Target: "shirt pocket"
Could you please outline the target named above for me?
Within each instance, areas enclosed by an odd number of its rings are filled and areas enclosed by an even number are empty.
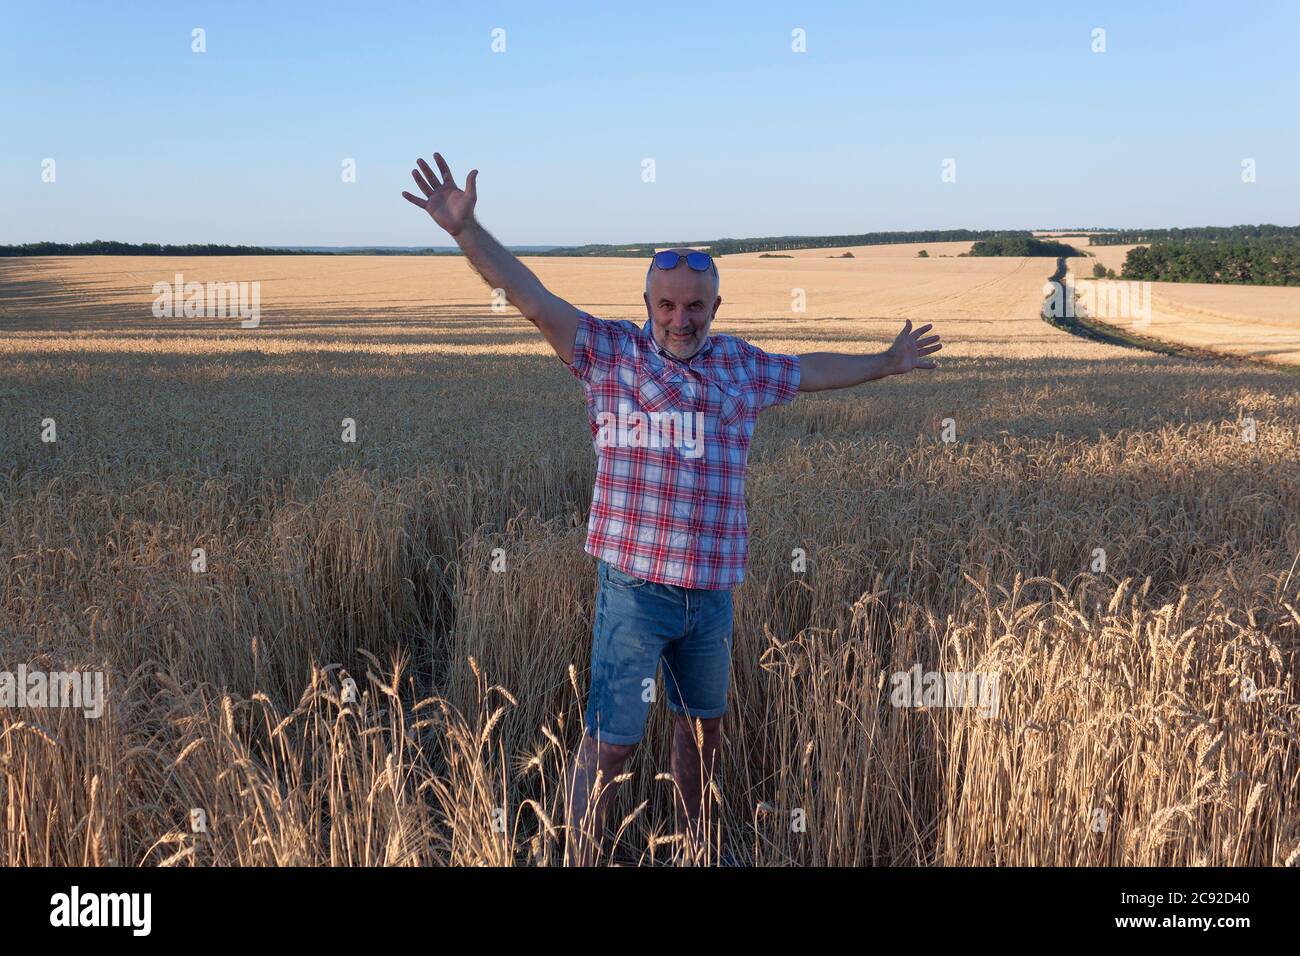
[[[703,425],[698,395],[692,391],[692,384],[670,371],[666,373],[643,370],[637,376],[635,391],[636,410],[642,413],[642,420],[638,423],[643,431],[643,441],[636,443],[655,464],[668,464],[671,460],[680,458],[693,459],[699,456],[698,450],[703,440]]]
[[[637,403],[641,411],[648,413],[656,413],[685,412],[689,410],[684,406],[681,382],[645,372],[641,372],[637,377],[636,389]]]
[[[716,408],[719,422],[724,432],[731,433],[743,427],[749,410],[747,392],[740,383],[727,379],[716,379],[709,385],[711,397]]]

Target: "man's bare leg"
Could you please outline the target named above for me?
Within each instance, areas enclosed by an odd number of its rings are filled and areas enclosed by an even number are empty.
[[[566,811],[566,840],[565,863],[570,866],[594,866],[599,841],[603,838],[606,818],[617,787],[613,781],[622,771],[635,746],[597,742],[585,732],[574,759],[574,770],[570,780],[569,802]],[[592,806],[592,797],[597,785],[598,775],[600,792]]]
[[[707,836],[703,831],[702,806],[709,785],[718,768],[722,718],[694,719],[673,713],[672,773],[679,796],[677,803],[678,831],[687,836],[690,852],[696,852],[703,847]],[[700,742],[696,737],[697,723],[700,731]]]

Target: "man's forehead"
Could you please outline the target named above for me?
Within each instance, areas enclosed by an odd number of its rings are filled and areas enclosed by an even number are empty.
[[[679,269],[668,271],[656,269],[651,277],[654,288],[660,291],[690,292],[701,288],[710,289],[714,281],[712,275],[706,272],[698,272],[687,267],[679,267]]]
[[[692,269],[683,261],[675,268],[671,270],[660,269],[652,265],[650,269],[650,285],[656,299],[660,298],[679,299],[712,298],[715,278],[709,271],[699,271]],[[695,250],[687,248],[673,250],[684,254]]]

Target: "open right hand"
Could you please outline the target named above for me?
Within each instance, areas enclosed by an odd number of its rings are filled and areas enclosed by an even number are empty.
[[[434,159],[442,176],[441,182],[424,159],[417,159],[419,170],[412,170],[412,176],[425,198],[421,199],[405,191],[401,195],[410,202],[426,210],[436,223],[449,234],[454,237],[474,220],[473,213],[477,201],[476,186],[477,169],[471,170],[467,177],[465,190],[456,185],[451,170],[441,155],[435,151]]]

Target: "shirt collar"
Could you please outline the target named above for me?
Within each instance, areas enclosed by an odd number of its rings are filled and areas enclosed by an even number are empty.
[[[674,356],[660,345],[654,336],[652,320],[648,318],[643,327],[643,331],[658,355],[666,359],[685,365],[689,365],[697,359],[701,359],[706,356],[712,351],[714,343],[714,336],[710,334],[701,348],[690,359],[682,360]]]

